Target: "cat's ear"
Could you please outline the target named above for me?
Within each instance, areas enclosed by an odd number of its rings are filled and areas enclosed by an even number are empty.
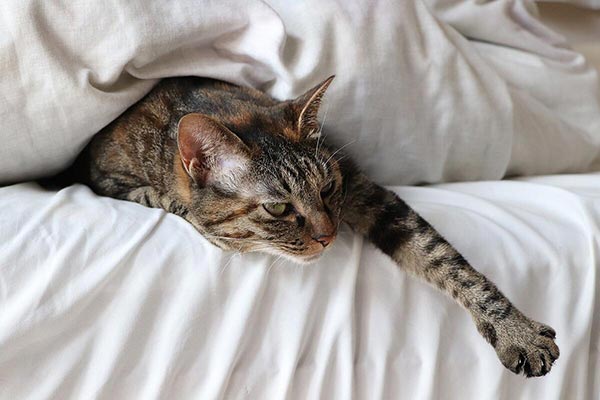
[[[208,116],[196,113],[190,113],[181,118],[178,124],[178,134],[177,139],[180,156],[185,169],[195,182],[202,187],[214,182],[221,182],[234,177],[245,169],[250,158],[250,151],[240,138],[223,125]]]
[[[292,102],[298,116],[297,125],[297,130],[300,140],[309,139],[316,139],[320,135],[320,131],[318,120],[318,112],[324,95],[327,89],[335,77],[335,75],[333,75],[294,100]]]

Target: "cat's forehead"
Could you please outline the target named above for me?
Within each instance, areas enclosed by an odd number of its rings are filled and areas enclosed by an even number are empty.
[[[323,160],[315,155],[305,151],[285,149],[280,149],[279,152],[265,154],[256,161],[254,174],[256,182],[257,190],[266,194],[277,195],[307,193],[322,185],[323,181],[327,179],[329,172],[325,166]]]

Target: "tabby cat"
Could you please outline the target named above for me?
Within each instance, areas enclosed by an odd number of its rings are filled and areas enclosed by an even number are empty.
[[[290,101],[277,101],[259,91],[208,79],[187,77],[163,80],[143,99],[95,136],[74,166],[82,181],[99,194],[164,209],[187,220],[208,240],[220,248],[245,252],[260,251],[286,256],[301,263],[315,261],[335,239],[338,226],[342,222],[366,237],[400,266],[445,292],[469,311],[479,332],[494,348],[501,362],[514,373],[523,373],[528,377],[545,375],[559,356],[554,329],[530,319],[513,306],[497,287],[476,270],[430,225],[394,193],[372,182],[346,157],[323,142],[317,116],[322,97],[334,77],[329,78],[298,98]]]

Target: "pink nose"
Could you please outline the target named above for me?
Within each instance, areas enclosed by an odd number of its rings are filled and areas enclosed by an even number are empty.
[[[323,247],[327,247],[333,240],[333,235],[320,235],[316,237],[313,237],[314,240],[320,243]]]

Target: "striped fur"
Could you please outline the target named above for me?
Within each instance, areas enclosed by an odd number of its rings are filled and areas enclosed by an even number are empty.
[[[404,269],[443,291],[469,311],[480,333],[495,349],[502,363],[513,372],[533,376],[545,375],[559,355],[552,328],[529,319],[510,303],[497,287],[474,269],[441,235],[395,194],[371,182],[345,157],[322,142],[316,117],[319,104],[331,78],[294,100],[278,102],[258,91],[215,81],[195,78],[164,79],[152,92],[97,135],[72,167],[81,180],[100,194],[136,202],[146,206],[163,208],[185,219],[210,241],[221,248],[239,251],[264,251],[292,258],[300,262],[309,262],[319,257],[330,240],[334,240],[338,225],[343,221],[363,235]],[[265,205],[270,203],[286,203],[288,212],[280,216],[271,215]],[[184,126],[179,122],[187,115]]]
[[[546,375],[559,355],[559,350],[554,341],[555,333],[552,328],[527,318],[506,298],[494,284],[476,270],[429,224],[395,194],[373,183],[351,166],[345,170],[344,178],[348,180],[349,195],[343,210],[343,220],[359,232],[367,237],[380,249],[411,274],[424,280],[447,294],[469,311],[480,333],[494,348],[502,363],[516,374],[523,372],[528,377]]]

